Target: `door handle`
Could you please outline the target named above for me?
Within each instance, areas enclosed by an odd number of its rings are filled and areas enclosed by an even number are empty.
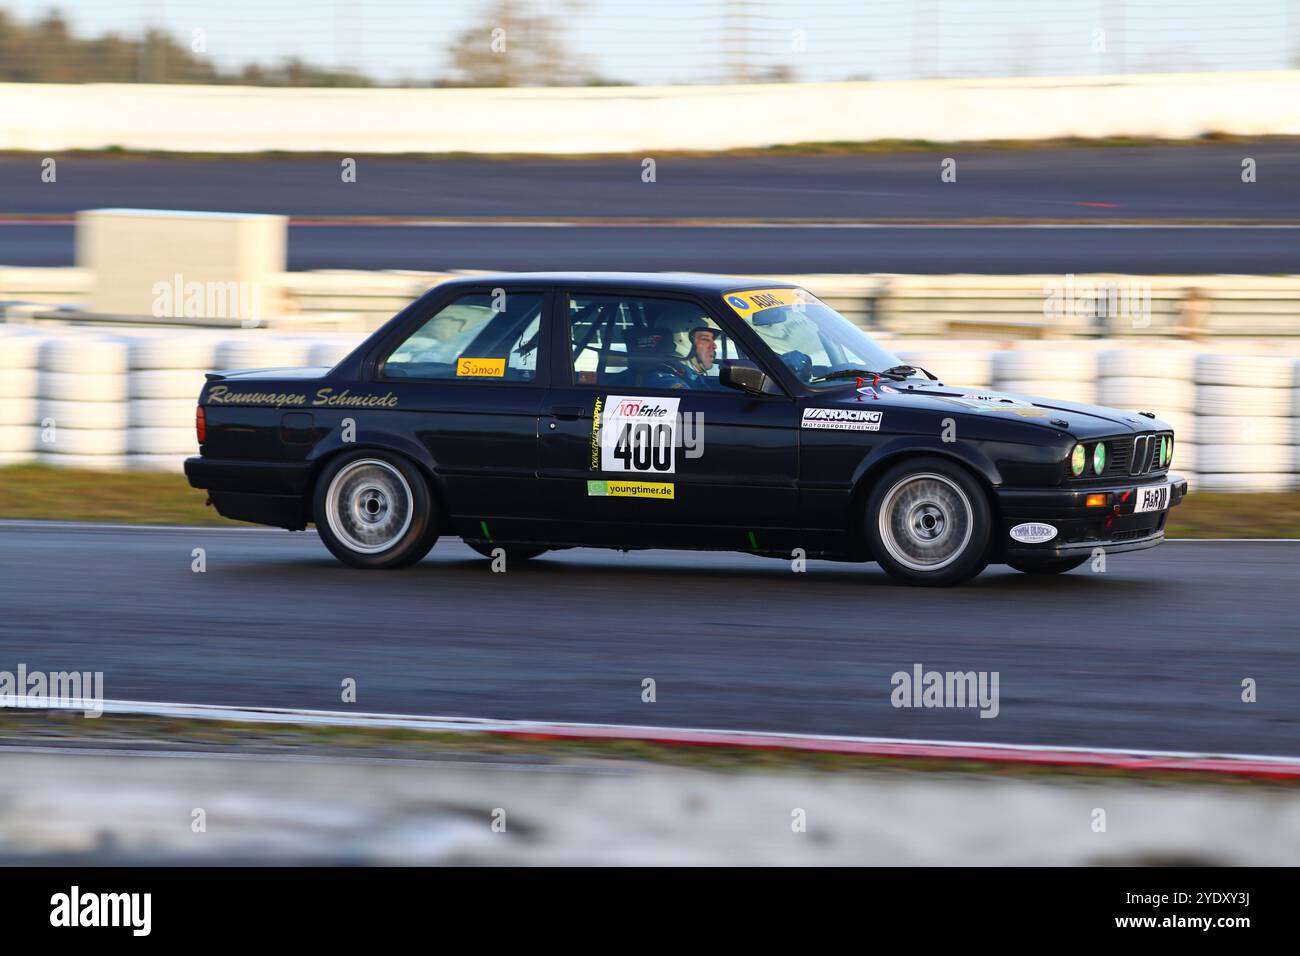
[[[580,419],[583,415],[584,409],[580,406],[555,406],[552,411],[553,417],[562,420],[570,421]]]

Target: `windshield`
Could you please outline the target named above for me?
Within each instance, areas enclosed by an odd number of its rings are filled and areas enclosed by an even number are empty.
[[[847,379],[840,378],[824,381],[826,376],[838,371],[857,370],[881,372],[903,364],[899,358],[877,344],[860,328],[804,290],[796,288],[734,291],[725,295],[724,300],[793,371],[801,381],[813,388],[843,388]]]

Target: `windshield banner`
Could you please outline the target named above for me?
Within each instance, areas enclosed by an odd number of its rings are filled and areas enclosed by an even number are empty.
[[[746,318],[759,311],[773,307],[806,305],[819,302],[815,296],[800,288],[776,288],[778,289],[751,290],[729,293],[724,297],[728,305],[742,318]]]

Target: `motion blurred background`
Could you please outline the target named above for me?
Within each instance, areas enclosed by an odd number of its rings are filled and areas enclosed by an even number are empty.
[[[405,580],[376,585],[365,608],[310,548],[261,531],[197,530],[219,521],[177,473],[195,448],[193,406],[206,369],[333,363],[385,319],[448,274],[539,269],[721,272],[795,279],[912,361],[953,382],[1154,411],[1177,428],[1174,470],[1192,477],[1192,496],[1170,522],[1171,536],[1299,538],[1300,526],[1300,0],[987,0],[625,2],[621,0],[146,1],[0,2],[0,466],[0,518],[172,523],[182,530],[117,532],[0,521],[3,660],[105,670],[111,698],[337,711],[339,679],[360,674],[364,711],[763,729],[769,731],[1300,756],[1291,587],[1293,543],[1207,544],[1037,586],[989,571],[974,596],[936,595],[919,635],[914,600],[873,587],[871,634],[839,568],[813,573],[819,635],[802,644],[810,600],[783,570],[757,571],[749,556],[709,557],[701,606],[728,595],[747,642],[770,628],[761,661],[712,624],[686,646],[652,626],[592,631],[589,615],[626,616],[626,597],[592,595],[563,575],[567,561],[614,594],[650,595],[681,583],[677,559],[566,555],[496,583],[453,541]],[[205,730],[198,724],[132,724],[129,707],[94,733],[85,764],[62,753],[1,754],[0,859],[382,862],[825,862],[920,863],[1295,862],[1294,791],[1051,776],[989,780],[858,765],[837,781],[802,761],[755,771],[723,758],[663,770],[678,757],[601,749],[555,752],[440,740],[416,748],[359,730],[346,761],[314,731]],[[997,722],[891,710],[887,675],[918,662],[1006,671],[1010,698]],[[0,736],[54,747],[83,742],[84,725],[3,718]],[[1106,633],[1076,645],[1025,621],[1066,620],[1108,600]],[[502,802],[524,822],[522,842],[497,841],[485,823]],[[1242,674],[1273,678],[1265,705],[1243,709],[1236,699]],[[636,691],[647,672],[676,688],[648,718]],[[204,758],[160,763],[120,753],[141,743]],[[791,843],[791,808],[813,808],[815,841]],[[228,825],[195,844],[190,815],[203,805]],[[1122,820],[1103,844],[1088,823],[1100,801]],[[226,572],[191,575],[187,556],[197,540]],[[579,617],[554,602],[569,587]]]

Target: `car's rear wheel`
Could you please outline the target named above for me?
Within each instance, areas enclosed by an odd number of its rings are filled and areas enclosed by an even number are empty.
[[[539,556],[550,549],[543,547],[531,547],[516,545],[510,546],[498,545],[486,542],[466,540],[465,544],[480,555],[489,558],[494,558],[494,550],[501,548],[505,554],[507,564],[518,561],[523,562]]]
[[[987,566],[991,523],[990,508],[982,487],[963,467],[941,458],[928,456],[907,460],[890,469],[876,481],[868,498],[866,513],[866,535],[874,558],[891,576],[909,585],[944,586],[958,584],[976,576]]]
[[[414,465],[399,455],[368,450],[342,456],[330,464],[318,479],[313,497],[313,515],[321,540],[338,559],[354,567],[369,569],[403,568],[425,557],[437,539],[437,517],[428,483]]]
[[[1088,561],[1089,555],[1063,558],[1029,560],[1008,560],[1007,564],[1014,569],[1023,573],[1039,575],[1056,574],[1067,572],[1076,568]]]

